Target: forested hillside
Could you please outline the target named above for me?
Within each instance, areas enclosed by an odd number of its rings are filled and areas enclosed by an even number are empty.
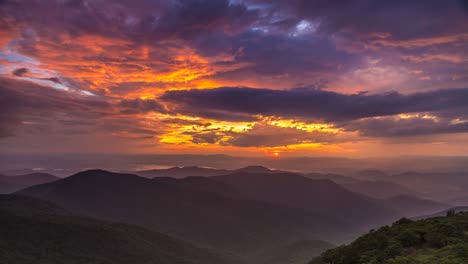
[[[373,230],[348,245],[329,250],[313,261],[309,264],[464,264],[468,263],[468,213],[457,213],[449,212],[446,217],[437,217],[424,220],[414,221],[407,219],[402,219],[390,226],[385,226],[377,230]]]

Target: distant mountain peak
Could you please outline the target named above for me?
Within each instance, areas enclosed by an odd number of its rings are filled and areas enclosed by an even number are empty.
[[[87,170],[79,172],[73,175],[66,178],[64,178],[64,180],[69,181],[98,181],[96,180],[105,181],[111,181],[131,179],[145,179],[135,174],[122,173],[118,173],[100,169],[89,169],[91,170]]]
[[[236,171],[244,172],[257,173],[269,172],[273,171],[266,167],[258,165],[251,165],[235,170]]]
[[[87,170],[81,171],[75,174],[76,175],[83,175],[96,174],[109,173],[113,173],[111,172],[106,170],[100,169],[89,169]]]

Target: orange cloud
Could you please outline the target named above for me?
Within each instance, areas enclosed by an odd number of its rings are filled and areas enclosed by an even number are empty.
[[[36,40],[33,47],[23,48],[18,51],[33,57],[41,62],[40,68],[59,72],[65,78],[72,79],[81,83],[87,88],[93,91],[104,91],[110,96],[129,98],[151,98],[167,89],[200,88],[211,86],[220,86],[219,82],[202,79],[215,73],[218,69],[211,65],[209,60],[200,56],[191,48],[182,46],[176,43],[161,43],[161,49],[157,45],[153,46],[141,45],[125,40],[88,35],[75,38],[67,34],[61,34],[53,40],[44,38]]]

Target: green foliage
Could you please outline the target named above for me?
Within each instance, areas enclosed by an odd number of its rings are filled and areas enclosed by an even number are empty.
[[[468,213],[450,213],[445,217],[440,217],[417,221],[413,221],[408,219],[402,219],[396,222],[391,226],[385,226],[375,231],[373,230],[357,239],[349,245],[344,245],[324,252],[321,256],[309,263],[312,264],[464,264],[468,263]]]

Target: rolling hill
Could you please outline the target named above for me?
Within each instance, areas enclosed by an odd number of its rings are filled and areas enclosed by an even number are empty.
[[[213,177],[216,180],[224,183],[236,189],[242,198],[254,200],[300,208],[302,210],[319,213],[331,217],[344,219],[345,223],[356,228],[366,227],[383,223],[397,217],[398,213],[393,208],[388,206],[382,201],[356,193],[350,191],[330,180],[313,180],[294,173],[234,173],[229,175]],[[340,217],[346,214],[346,218]]]
[[[420,196],[420,194],[411,189],[405,187],[395,182],[385,180],[384,176],[381,178],[369,179],[355,178],[350,176],[346,176],[338,174],[309,173],[304,175],[305,176],[312,179],[327,179],[331,180],[340,185],[352,191],[370,196],[375,198],[384,199],[400,195],[407,195]],[[378,173],[373,171],[363,171],[362,174],[367,175],[373,173]],[[385,174],[387,178],[389,176]]]
[[[238,264],[242,262],[223,257],[180,240],[135,226],[106,222],[72,214],[52,204],[31,198],[13,195],[0,195],[0,202],[0,255],[1,263],[30,264],[30,263],[41,264],[59,263],[78,264],[86,263],[91,264],[126,264],[130,263],[165,264]]]
[[[385,199],[390,198],[396,196],[404,195],[417,196],[421,196],[418,193],[393,182],[381,180],[361,180],[354,183],[343,184],[344,187],[352,191],[364,194],[376,198]]]
[[[134,175],[114,173],[100,170],[92,170],[82,172],[55,182],[34,186],[19,192],[19,194],[40,198],[57,204],[71,211],[105,219],[142,226],[221,250],[230,251],[245,257],[300,239],[316,239],[324,236],[336,238],[351,231],[347,225],[332,217],[287,206],[225,196],[209,191],[197,189],[174,183],[174,179],[152,180]],[[203,179],[211,183],[211,178]]]
[[[420,215],[427,214],[442,210],[448,208],[450,205],[445,204],[433,201],[433,200],[418,198],[413,196],[405,195],[399,195],[390,198],[386,200],[389,204],[395,208],[398,208],[402,214],[401,216],[408,217],[412,217]]]
[[[457,205],[463,206],[468,200],[464,200],[463,197],[466,197],[466,190],[468,187],[468,173],[464,172],[446,172],[442,173],[414,172],[406,172],[399,174],[393,175],[387,180],[395,182],[419,193],[430,199],[450,203],[454,203]]]
[[[299,240],[310,240],[323,239],[333,242],[342,242],[367,229],[389,223],[403,216],[409,217],[439,210],[447,206],[437,207],[429,201],[406,197],[402,206],[401,199],[377,199],[353,192],[329,180],[313,180],[297,174],[277,171],[264,173],[251,173],[239,171],[227,175],[208,177],[188,177],[181,179],[158,177],[150,179],[131,174],[114,173],[101,170],[88,170],[57,181],[28,188],[18,193],[53,202],[71,211],[103,219],[138,225],[223,251],[228,251],[248,259],[260,252],[271,250]]]
[[[153,181],[162,182],[187,189],[200,190],[238,199],[254,200],[274,204],[284,205],[327,216],[331,218],[341,218],[337,212],[345,212],[347,216],[347,224],[353,228],[368,227],[379,223],[384,224],[404,216],[410,217],[440,210],[448,206],[428,200],[410,196],[395,196],[388,199],[379,199],[366,196],[349,190],[341,185],[326,179],[313,179],[292,173],[277,171],[270,171],[266,173],[252,173],[237,171],[228,175],[209,177],[189,177],[178,179],[163,177],[153,178]]]

